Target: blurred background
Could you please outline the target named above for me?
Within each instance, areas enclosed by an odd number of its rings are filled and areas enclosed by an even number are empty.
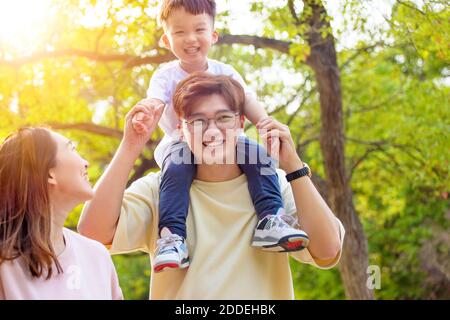
[[[345,226],[347,231],[344,252],[339,268],[323,271],[291,260],[296,299],[450,299],[449,223],[450,77],[450,6],[447,0],[327,0],[277,0],[263,1],[241,0],[217,0],[218,16],[215,25],[221,36],[219,43],[212,48],[210,57],[232,65],[239,71],[273,117],[289,125],[301,157],[314,171],[314,182]],[[157,45],[163,30],[155,23],[159,1],[105,0],[0,0],[0,141],[11,131],[25,125],[48,125],[77,142],[79,151],[90,163],[89,173],[94,184],[110,161],[121,139],[124,116],[135,103],[145,97],[150,78],[158,65],[174,58],[168,51]],[[126,299],[148,299],[150,269],[148,256],[141,254],[113,256]],[[153,150],[162,133],[158,130],[140,157],[130,178],[130,182],[158,168],[153,158]],[[67,226],[75,230],[81,206],[70,215]],[[257,138],[254,128],[247,124],[248,135]]]

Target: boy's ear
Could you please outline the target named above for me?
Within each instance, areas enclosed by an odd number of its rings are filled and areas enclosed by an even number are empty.
[[[212,44],[218,43],[217,42],[219,38],[219,35],[217,31],[213,31],[212,36]]]
[[[168,38],[166,34],[164,33],[161,37],[159,41],[160,48],[161,47],[165,48],[169,50],[170,50],[170,43]]]

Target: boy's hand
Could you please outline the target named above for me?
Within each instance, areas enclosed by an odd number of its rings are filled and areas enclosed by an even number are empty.
[[[139,153],[145,145],[156,128],[164,110],[165,105],[161,104],[155,108],[145,106],[139,103],[127,113],[125,120],[123,143],[129,148]]]
[[[157,107],[164,103],[161,100],[157,99],[149,98],[151,99],[143,99],[136,104],[145,107],[145,110],[153,110],[159,108]],[[132,120],[132,124],[135,131],[140,134],[144,134],[144,132],[141,125],[139,125],[139,121],[141,121],[145,116],[145,111],[139,111],[133,116]]]
[[[281,123],[271,117],[268,117],[258,122],[256,126],[259,131],[269,153],[272,157],[279,161],[280,168],[289,173],[299,169],[303,167],[303,164],[298,155],[288,126]]]
[[[261,136],[269,154],[277,163],[278,166],[280,146],[280,140],[278,136],[274,131],[271,136],[264,138],[263,138],[262,134]],[[263,125],[269,121],[269,120],[273,120],[273,118],[267,115],[265,117],[261,119],[257,124],[256,122],[256,128],[259,130],[260,134],[263,133],[268,130],[261,127]]]

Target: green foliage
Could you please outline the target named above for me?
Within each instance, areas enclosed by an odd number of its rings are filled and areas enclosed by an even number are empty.
[[[150,261],[148,255],[144,254],[131,254],[127,255],[117,255],[112,257],[119,277],[119,282],[123,292],[124,298],[128,300],[146,300],[149,296],[149,282],[151,271]]]
[[[295,298],[302,300],[340,300],[345,299],[345,294],[343,286],[340,279],[340,275],[338,269],[336,268],[328,270],[323,270],[307,265],[302,264],[292,259],[291,260],[291,267],[293,280],[296,285],[294,288]]]

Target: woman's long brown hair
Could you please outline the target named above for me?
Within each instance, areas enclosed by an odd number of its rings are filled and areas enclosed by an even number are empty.
[[[0,263],[18,258],[23,258],[33,277],[45,276],[48,280],[54,271],[53,263],[55,263],[58,273],[63,272],[51,243],[51,209],[49,195],[49,186],[48,182],[49,170],[56,165],[57,146],[48,129],[40,127],[33,128],[23,128],[8,136],[0,146]]]

